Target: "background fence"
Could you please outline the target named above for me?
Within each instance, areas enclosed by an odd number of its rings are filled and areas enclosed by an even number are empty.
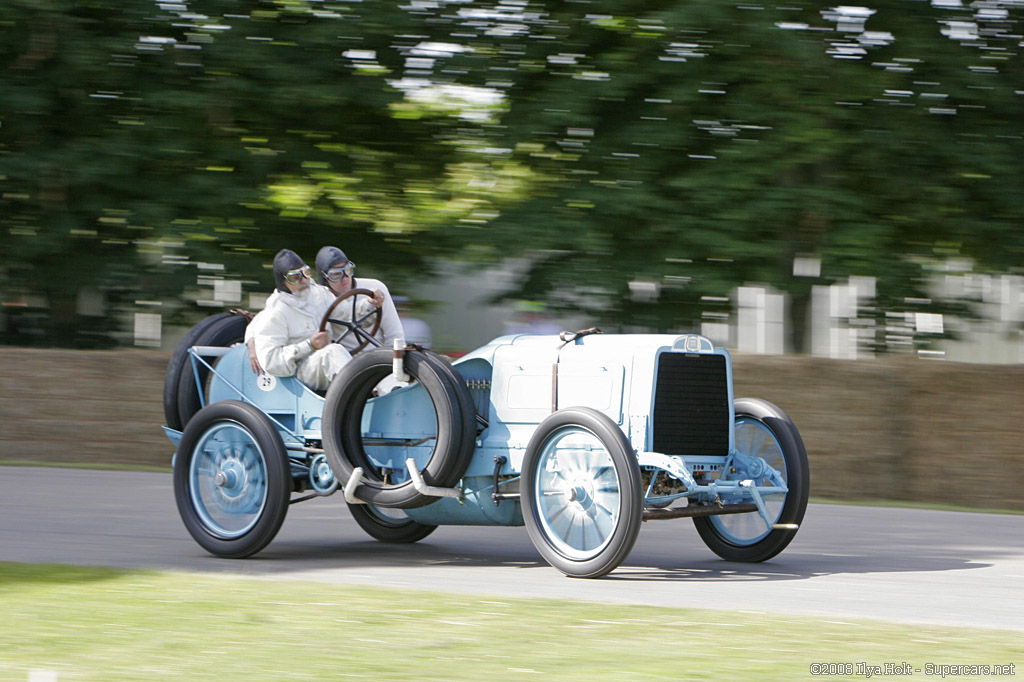
[[[857,362],[793,356],[759,356],[734,354],[736,395],[764,398],[778,404],[794,419],[806,443],[812,472],[811,495],[824,498],[908,500],[984,507],[1024,509],[1020,492],[1024,484],[1024,421],[1018,417],[1024,389],[1024,367],[963,364],[892,356]],[[52,462],[169,467],[173,447],[163,434],[162,389],[169,354],[155,351],[72,351],[2,347],[0,355],[4,371],[0,377],[0,462]]]

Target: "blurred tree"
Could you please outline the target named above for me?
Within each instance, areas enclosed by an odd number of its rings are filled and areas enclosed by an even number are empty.
[[[268,264],[274,252],[287,245],[310,259],[325,242],[340,245],[369,273],[380,272],[390,281],[421,273],[429,256],[455,249],[458,225],[470,230],[523,196],[533,177],[528,168],[494,150],[480,124],[494,120],[503,103],[490,92],[443,89],[444,82],[408,78],[457,45],[430,39],[451,29],[431,25],[434,15],[384,2],[332,5],[311,1],[202,1],[163,4],[17,0],[0,7],[0,99],[4,104],[0,126],[0,225],[6,233],[0,284],[10,325],[5,340],[63,345],[103,345],[125,340],[132,312],[157,311],[167,320],[194,318],[203,304],[221,307],[242,303],[241,289],[269,290]],[[34,310],[30,329],[19,310]]]
[[[154,308],[169,318],[196,313],[196,302],[225,306],[242,290],[269,288],[265,265],[282,245],[311,257],[322,243],[338,243],[366,269],[388,278],[420,277],[433,256],[488,262],[526,254],[532,266],[511,296],[584,312],[610,328],[682,329],[729,310],[735,286],[758,281],[792,295],[793,345],[801,347],[811,287],[859,274],[878,278],[878,318],[923,297],[924,267],[953,255],[974,258],[982,268],[1018,268],[1024,246],[1020,123],[1019,4],[995,0],[969,5],[878,0],[869,7],[774,6],[609,0],[596,7],[573,2],[341,2],[302,0],[197,0],[177,3],[11,0],[0,7],[0,223],[7,247],[0,257],[0,289],[7,304],[46,304],[49,315],[34,323],[50,343],[85,345],[123,339],[124,315]],[[821,259],[820,275],[795,278],[794,260],[806,256]]]
[[[1022,219],[1021,130],[1015,115],[1020,95],[1020,64],[1015,57],[1022,7],[1012,3],[911,3],[881,0],[868,7],[824,8],[798,3],[783,7],[724,4],[603,2],[599,14],[587,14],[572,3],[532,3],[519,17],[531,33],[504,69],[522,74],[508,90],[510,111],[503,119],[514,139],[531,139],[558,185],[493,222],[491,244],[498,255],[512,247],[509,238],[534,248],[534,267],[513,298],[552,296],[566,308],[583,307],[610,326],[637,324],[665,330],[694,325],[706,314],[716,315],[736,285],[762,281],[792,295],[792,344],[801,348],[811,286],[860,275],[878,278],[878,329],[885,330],[884,313],[925,295],[923,266],[953,254],[973,257],[985,268],[1019,265],[1024,239],[1018,227]],[[822,260],[819,277],[794,277],[794,260],[804,254]]]

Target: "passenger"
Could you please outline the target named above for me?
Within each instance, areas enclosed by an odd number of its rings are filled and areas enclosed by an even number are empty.
[[[333,246],[323,246],[316,256],[317,277],[319,282],[330,290],[333,296],[343,295],[355,287],[374,291],[373,303],[381,310],[381,325],[374,338],[382,345],[391,348],[395,339],[399,339],[404,346],[405,341],[405,332],[394,302],[385,284],[379,280],[368,278],[361,278],[357,281],[353,276],[355,267],[342,250]],[[364,339],[351,332],[340,343],[351,351],[362,343]],[[338,308],[348,308],[341,319],[353,319],[348,306],[356,304],[354,299],[367,300],[362,297],[357,296],[352,298],[352,303],[344,302]],[[360,313],[355,319],[363,317]]]
[[[340,344],[331,343],[328,331],[318,331],[321,320],[335,298],[330,289],[311,283],[310,270],[296,253],[284,248],[275,255],[273,269],[276,288],[268,299],[264,310],[256,315],[246,329],[245,340],[250,352],[250,362],[254,372],[264,371],[275,376],[295,376],[303,383],[317,391],[326,390],[334,376],[352,359],[349,351]]]

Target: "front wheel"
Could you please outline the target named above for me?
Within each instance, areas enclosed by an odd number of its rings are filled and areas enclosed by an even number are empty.
[[[280,435],[267,416],[251,405],[236,401],[220,401],[200,410],[189,422],[180,440],[173,475],[176,503],[186,528],[199,545],[215,556],[226,558],[243,558],[259,552],[275,537],[286,515],[292,483],[287,455]]]
[[[765,401],[754,399],[739,399],[734,402],[735,422],[735,444],[739,453],[748,457],[760,458],[780,473],[789,493],[775,495],[762,493],[767,512],[774,526],[798,526],[803,519],[809,495],[809,468],[804,444],[794,424],[780,408]],[[755,512],[694,518],[694,524],[703,541],[715,554],[730,561],[761,562],[776,556],[792,541],[797,531],[795,527],[779,527],[768,529],[761,515]],[[772,486],[768,477],[751,477],[746,471],[738,471],[729,478],[752,479],[758,486]]]
[[[637,538],[642,518],[642,499],[640,470],[631,446],[619,426],[602,413],[589,408],[575,407],[557,411],[542,421],[529,444],[523,461],[522,478],[524,489],[522,499],[524,521],[534,546],[549,564],[571,577],[596,578],[613,571],[629,554]]]
[[[367,504],[355,504],[348,507],[355,521],[368,535],[381,542],[403,544],[416,542],[426,537],[436,530],[437,526],[419,523],[408,517],[402,510],[379,507]]]

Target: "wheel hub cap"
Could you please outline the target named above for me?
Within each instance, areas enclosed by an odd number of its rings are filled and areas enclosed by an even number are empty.
[[[229,460],[224,462],[214,476],[214,482],[223,494],[230,496],[236,495],[244,488],[245,476],[244,467],[236,460]]]
[[[591,485],[586,483],[577,483],[568,489],[567,495],[570,502],[575,504],[577,508],[584,511],[590,508],[594,501]]]

